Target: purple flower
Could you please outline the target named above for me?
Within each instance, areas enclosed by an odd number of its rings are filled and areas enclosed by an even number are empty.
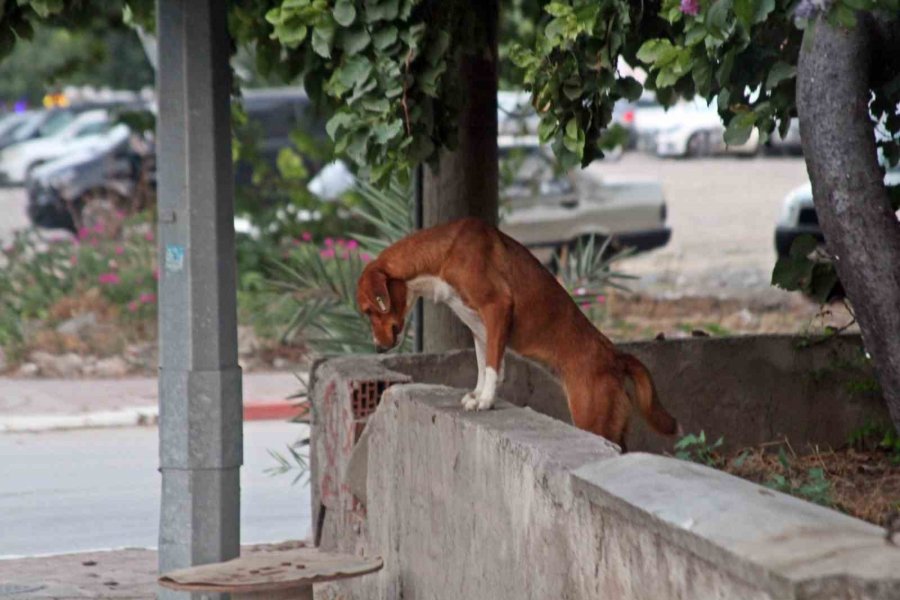
[[[700,10],[699,0],[681,0],[680,9],[683,14],[694,16],[698,15]]]
[[[813,19],[821,12],[827,11],[830,8],[831,0],[801,0],[797,5],[794,12],[794,18],[808,20]]]

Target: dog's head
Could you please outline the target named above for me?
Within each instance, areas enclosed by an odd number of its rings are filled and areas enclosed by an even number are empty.
[[[369,319],[372,328],[374,343],[378,352],[384,352],[396,346],[404,326],[407,308],[407,284],[401,280],[388,278],[384,270],[375,263],[370,263],[364,270],[357,284],[357,302],[359,310]]]

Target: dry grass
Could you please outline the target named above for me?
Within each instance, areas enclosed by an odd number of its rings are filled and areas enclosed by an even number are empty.
[[[822,469],[828,482],[827,503],[834,508],[853,516],[887,528],[900,510],[900,465],[897,454],[879,450],[869,450],[861,451],[850,448],[838,450],[820,448],[816,446],[797,451],[785,440],[742,450],[722,457],[723,470],[746,479],[763,484],[771,484],[776,475],[784,477],[792,489],[797,490],[810,482],[809,473],[811,469]],[[783,458],[779,458],[778,448],[784,449]]]

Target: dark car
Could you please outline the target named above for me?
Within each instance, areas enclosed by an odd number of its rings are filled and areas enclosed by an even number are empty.
[[[26,189],[28,196],[28,215],[35,226],[46,228],[61,228],[76,232],[79,227],[90,227],[102,222],[111,222],[112,212],[133,212],[152,202],[155,195],[155,153],[150,139],[131,132],[127,126],[120,124],[110,130],[96,147],[50,162],[35,169],[26,181]]]

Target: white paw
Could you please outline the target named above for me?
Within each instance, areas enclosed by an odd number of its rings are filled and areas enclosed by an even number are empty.
[[[485,398],[483,397],[478,399],[477,404],[477,410],[489,410],[493,407],[495,400],[494,398]]]
[[[465,394],[461,400],[461,402],[465,410],[469,411],[476,410],[478,404],[478,400],[475,392],[469,392]]]

